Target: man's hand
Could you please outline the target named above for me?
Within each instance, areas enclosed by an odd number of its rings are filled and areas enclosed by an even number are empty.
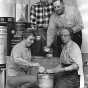
[[[53,57],[53,53],[52,49],[46,46],[45,48],[44,46],[44,51],[46,52],[46,56],[49,57]]]
[[[41,65],[38,63],[29,63],[29,66],[36,66],[37,67]]]
[[[46,72],[49,73],[54,73],[52,69],[47,69]]]
[[[40,66],[40,64],[38,63],[33,63],[32,66]]]
[[[51,73],[56,73],[65,71],[65,69],[59,65],[60,66],[58,66],[55,68],[51,69],[47,69],[46,72]]]
[[[44,46],[44,51],[46,52],[50,52],[50,48],[46,46],[45,48]]]

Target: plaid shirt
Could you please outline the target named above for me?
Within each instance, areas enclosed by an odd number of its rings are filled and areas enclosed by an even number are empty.
[[[34,6],[33,4],[30,11],[30,21],[32,26],[35,25],[39,27],[48,27],[49,21],[49,19],[53,11],[53,4],[47,4],[47,6],[43,6],[40,2],[38,4],[37,2]]]
[[[72,6],[65,5],[64,8],[65,6],[64,14],[60,15],[55,14],[57,13],[52,14],[52,17],[51,15],[50,20],[47,32],[47,46],[50,47],[53,42],[56,35],[59,34],[60,30],[60,27],[68,27],[72,28],[72,29],[74,33],[78,32],[83,29],[83,24],[82,19],[80,13],[76,7]]]

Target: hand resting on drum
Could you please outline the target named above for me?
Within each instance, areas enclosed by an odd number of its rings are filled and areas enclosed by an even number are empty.
[[[46,72],[49,73],[55,73],[64,71],[64,67],[63,69],[61,65],[58,65],[57,67],[50,69],[46,69]]]

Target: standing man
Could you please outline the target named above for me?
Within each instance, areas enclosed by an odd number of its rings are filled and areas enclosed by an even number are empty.
[[[30,48],[32,44],[33,44],[35,39],[35,35],[34,35],[33,31],[28,31],[24,32],[26,33],[24,36],[24,38],[21,42],[14,46],[11,52],[11,57],[7,64],[7,83],[9,87],[7,88],[15,88],[20,87],[24,85],[25,85],[25,86],[24,88],[29,88],[27,87],[28,86],[31,87],[29,86],[37,81],[37,77],[26,73],[31,69],[29,69],[31,65],[32,66],[39,66],[39,64],[37,63],[31,62],[31,50]],[[28,84],[26,87],[26,85],[25,84],[27,83]]]
[[[39,28],[47,28],[49,23],[49,19],[53,11],[53,4],[48,2],[48,0],[39,0],[41,1],[31,6],[30,14],[30,18],[31,26],[33,27],[37,26]]]
[[[39,0],[41,1],[31,6],[30,15],[30,19],[31,27],[39,30],[36,31],[38,32],[40,37],[41,37],[41,41],[40,44],[38,45],[36,44],[38,43],[40,42],[35,43],[36,45],[32,46],[34,47],[33,49],[34,49],[33,53],[34,51],[36,56],[36,53],[38,53],[38,51],[40,55],[41,53],[40,54],[42,47],[46,45],[46,38],[47,30],[49,22],[50,17],[53,11],[53,4],[48,2],[48,0]],[[36,52],[35,52],[35,48],[37,49],[36,50]],[[39,47],[36,48],[36,47],[37,46]]]
[[[73,39],[81,48],[82,38],[82,34],[81,30],[83,29],[83,26],[80,14],[78,10],[76,10],[78,9],[72,6],[68,6],[64,4],[63,0],[55,0],[54,4],[53,2],[54,7],[54,11],[55,11],[50,18],[49,26],[47,32],[47,48],[50,48],[51,47],[53,42],[56,43],[54,41],[57,36],[55,35],[59,35],[60,26],[61,27],[71,27],[74,33]],[[60,47],[61,47],[60,39],[58,39],[58,42],[60,43],[57,44],[60,50],[58,50],[60,56],[61,49]]]

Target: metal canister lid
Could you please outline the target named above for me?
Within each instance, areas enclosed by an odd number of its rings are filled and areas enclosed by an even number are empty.
[[[7,34],[7,27],[5,26],[0,26],[0,34]]]

